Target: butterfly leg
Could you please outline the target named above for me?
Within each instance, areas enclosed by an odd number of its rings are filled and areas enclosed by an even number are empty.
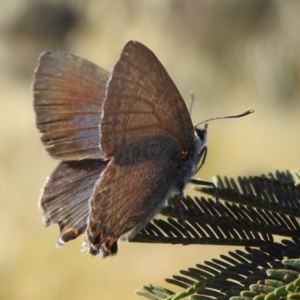
[[[218,206],[219,203],[219,195],[218,190],[216,186],[213,182],[206,181],[198,179],[191,179],[191,181],[190,182],[194,184],[208,186],[212,187],[214,191],[216,202]]]
[[[200,161],[202,157],[202,160],[200,164],[197,168],[196,173],[197,173],[204,164],[206,159],[207,153],[207,148],[205,145],[200,152],[199,157],[199,161]]]
[[[186,222],[183,214],[181,202],[184,198],[183,190],[181,188],[178,196],[178,201],[175,201],[177,205],[177,207],[180,217],[181,222],[184,227],[186,236],[189,237],[190,237],[190,235],[188,231]]]

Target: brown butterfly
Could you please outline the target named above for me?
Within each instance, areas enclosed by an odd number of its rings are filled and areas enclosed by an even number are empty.
[[[34,76],[33,89],[36,124],[42,135],[41,140],[48,153],[53,157],[62,160],[47,181],[39,201],[45,225],[58,223],[60,230],[58,246],[84,233],[84,248],[94,255],[110,256],[117,253],[117,243],[119,239],[128,239],[140,231],[160,209],[169,195],[174,192],[183,198],[183,190],[196,171],[200,159],[206,156],[206,130],[192,124],[188,109],[175,85],[162,65],[150,49],[135,41],[129,41],[125,46],[111,74],[90,62],[71,54],[59,51],[47,51],[41,54]]]

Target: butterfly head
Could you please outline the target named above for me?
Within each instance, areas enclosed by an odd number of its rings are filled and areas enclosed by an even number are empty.
[[[199,170],[204,163],[206,157],[207,149],[206,145],[207,135],[207,131],[208,123],[205,123],[204,127],[202,128],[198,125],[197,124],[194,128],[195,140],[195,144],[196,148],[194,162],[194,175]]]

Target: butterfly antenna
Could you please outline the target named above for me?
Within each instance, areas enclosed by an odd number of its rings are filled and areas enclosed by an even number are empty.
[[[190,99],[189,114],[191,115],[192,108],[194,101],[194,97],[195,99],[194,94],[194,92],[192,91],[190,91]]]
[[[207,123],[214,120],[224,119],[235,118],[245,117],[244,116],[254,113],[254,110],[252,109],[249,110],[241,114],[228,116],[221,116],[210,118],[201,122],[197,124],[196,123],[196,127],[197,127],[202,124],[204,123],[208,124]]]

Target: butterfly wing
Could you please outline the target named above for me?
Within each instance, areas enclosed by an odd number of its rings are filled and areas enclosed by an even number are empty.
[[[185,104],[177,88],[165,69],[156,57],[153,52],[143,45],[135,41],[130,41],[125,46],[118,61],[115,66],[108,84],[107,97],[104,106],[104,116],[101,122],[101,145],[106,157],[110,158],[123,146],[130,143],[135,140],[149,136],[159,135],[163,135],[171,137],[179,143],[183,149],[187,149],[194,137],[193,125]]]
[[[58,244],[60,245],[75,238],[85,231],[89,212],[89,200],[93,192],[95,184],[108,163],[100,160],[83,160],[81,161],[67,161],[59,163],[59,164],[50,177],[48,178],[39,201],[39,205],[42,210],[44,224],[48,226],[52,224],[58,223],[60,230],[60,235],[58,239]]]
[[[194,137],[193,126],[187,108],[176,87],[164,68],[153,53],[145,46],[137,42],[130,41],[125,46],[108,83],[107,96],[104,106],[104,116],[101,122],[101,145],[106,157],[111,160],[96,186],[91,201],[91,211],[87,228],[84,247],[89,249],[91,254],[100,254],[104,257],[116,254],[118,239],[129,235],[133,235],[143,228],[160,208],[173,187],[180,185],[181,176],[178,170],[182,162],[183,153],[190,151],[194,144]]]
[[[105,90],[107,81],[109,77],[109,73],[96,65],[75,55],[59,51],[47,51],[41,54],[35,73],[33,82],[34,104],[34,108],[36,116],[36,124],[42,135],[41,140],[48,153],[53,157],[62,159],[73,160],[87,158],[99,158],[104,155],[100,146],[100,136],[99,127],[103,102],[105,98]]]
[[[96,186],[91,201],[91,212],[85,238],[85,246],[91,254],[100,254],[104,257],[116,254],[117,250],[117,242],[120,237],[125,239],[129,236],[134,236],[140,229],[144,227],[161,207],[178,179],[176,164],[176,159],[180,153],[180,149],[172,139],[164,136],[158,136],[144,138],[124,147],[116,153],[114,157],[109,163]]]

